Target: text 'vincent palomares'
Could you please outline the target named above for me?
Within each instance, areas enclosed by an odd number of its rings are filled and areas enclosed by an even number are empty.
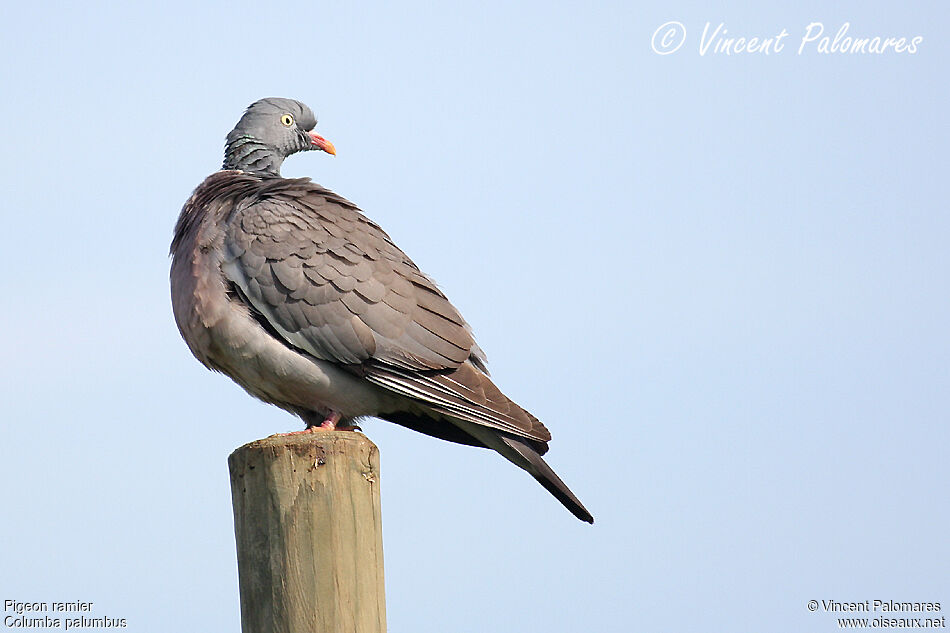
[[[823,610],[828,612],[941,612],[941,602],[902,602],[876,599],[854,602],[843,602],[832,600],[824,600],[820,602]]]

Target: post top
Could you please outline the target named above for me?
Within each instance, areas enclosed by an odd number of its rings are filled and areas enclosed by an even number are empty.
[[[274,434],[248,443],[235,450],[273,448],[291,446],[303,446],[333,444],[340,442],[358,442],[376,446],[368,437],[359,431],[341,430],[316,430],[286,434]]]
[[[291,453],[296,457],[305,458],[317,458],[337,454],[363,455],[363,459],[371,463],[378,462],[378,449],[374,443],[361,432],[334,430],[319,430],[317,431],[288,434],[276,434],[250,442],[234,450],[228,458],[228,462],[233,468],[239,460],[243,462],[255,455],[267,459],[273,459],[282,454]]]

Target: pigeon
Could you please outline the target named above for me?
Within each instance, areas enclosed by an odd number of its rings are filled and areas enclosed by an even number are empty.
[[[283,160],[297,152],[317,150],[336,155],[333,144],[313,131],[318,121],[309,106],[287,98],[264,98],[250,105],[226,139],[224,165],[196,188],[179,215],[171,245],[170,283],[173,312],[181,335],[195,357],[208,368],[226,374],[251,395],[302,418],[308,433],[328,429],[356,430],[363,417],[380,418],[446,441],[492,449],[531,475],[580,520],[593,524],[593,517],[542,458],[552,435],[537,418],[506,397],[490,379],[485,355],[475,342],[471,328],[434,282],[355,204],[306,178],[284,178],[279,174]]]

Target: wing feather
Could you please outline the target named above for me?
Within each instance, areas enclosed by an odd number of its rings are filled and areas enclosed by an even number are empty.
[[[545,443],[551,440],[550,433],[538,419],[502,394],[489,378],[467,361],[454,371],[423,373],[372,363],[365,370],[365,377],[374,383],[412,398],[425,402],[437,412],[535,441],[538,449],[542,454],[546,449]]]
[[[226,257],[222,269],[253,306],[289,343],[321,359],[348,364],[371,360],[417,370],[457,369],[471,354],[475,344],[469,327],[436,285],[422,273],[376,224],[366,218],[349,202],[306,180],[275,179],[281,182],[265,182],[258,194],[238,204],[226,223]]]
[[[551,435],[536,418],[503,395],[488,378],[482,351],[475,345],[469,326],[431,279],[425,276],[376,224],[364,217],[353,204],[305,179],[291,180],[228,172],[216,177],[233,193],[233,202],[219,221],[224,233],[221,271],[236,288],[235,297],[250,304],[256,318],[265,319],[267,331],[303,353],[342,365],[380,387],[402,395],[424,405],[434,421],[441,415],[493,429],[509,436],[525,438],[536,451],[543,452]],[[192,220],[189,215],[179,222],[173,250]]]

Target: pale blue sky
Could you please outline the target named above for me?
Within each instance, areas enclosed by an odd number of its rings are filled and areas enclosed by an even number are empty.
[[[201,367],[180,340],[168,305],[167,248],[179,209],[194,187],[220,165],[224,137],[248,104],[263,96],[291,96],[311,105],[339,155],[306,154],[287,161],[284,175],[309,176],[359,204],[437,281],[472,324],[499,385],[553,430],[550,461],[597,518],[593,528],[576,520],[526,475],[487,451],[450,445],[377,420],[363,426],[380,448],[389,631],[836,631],[833,615],[806,610],[808,599],[940,601],[950,609],[950,465],[950,311],[946,3],[725,3],[476,4],[168,3],[150,7],[41,3],[7,7],[0,25],[4,269],[0,381],[2,497],[0,599],[94,601],[99,616],[126,617],[132,632],[239,631],[239,607],[226,457],[247,441],[301,425]],[[917,54],[851,55],[795,54],[806,27],[813,20],[860,37],[924,37]],[[785,52],[768,56],[699,55],[699,36],[706,21],[748,37],[790,32]],[[653,30],[672,19],[686,26],[687,44],[669,57],[653,54]]]

